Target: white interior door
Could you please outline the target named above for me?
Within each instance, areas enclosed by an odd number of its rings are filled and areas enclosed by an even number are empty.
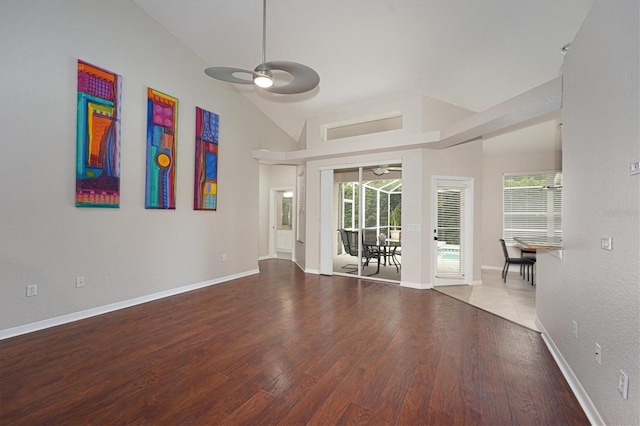
[[[434,286],[470,284],[472,279],[472,266],[473,182],[472,178],[434,178],[433,183],[433,256]]]

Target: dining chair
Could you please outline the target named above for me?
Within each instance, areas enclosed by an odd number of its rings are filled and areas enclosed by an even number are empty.
[[[502,277],[504,282],[506,282],[507,275],[510,264],[522,265],[530,269],[531,283],[534,286],[534,270],[535,260],[528,257],[510,257],[507,249],[506,244],[504,239],[500,239],[501,244],[503,252],[505,259],[505,263],[502,272]],[[529,276],[529,269],[527,269],[527,280]]]
[[[526,257],[534,260],[534,263],[536,260],[537,248],[522,247],[521,245],[520,250],[520,257]],[[520,275],[524,277],[529,268],[525,267],[525,265],[521,264],[520,267]]]

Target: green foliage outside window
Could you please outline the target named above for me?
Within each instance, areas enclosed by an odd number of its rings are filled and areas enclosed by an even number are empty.
[[[365,235],[365,240],[377,239],[378,233],[389,234],[390,226],[399,229],[401,225],[401,181],[397,179],[363,181],[364,195],[364,221]],[[345,229],[356,229],[358,225],[359,187],[357,182],[340,183],[340,192],[342,196],[342,214],[341,223]]]

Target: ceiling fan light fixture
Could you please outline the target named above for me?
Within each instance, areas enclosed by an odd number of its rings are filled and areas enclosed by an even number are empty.
[[[264,70],[256,69],[254,73],[253,81],[255,85],[261,88],[269,88],[273,86],[273,77],[272,73],[268,70]]]
[[[377,167],[371,170],[376,176],[380,176],[389,173],[389,170],[385,167]]]

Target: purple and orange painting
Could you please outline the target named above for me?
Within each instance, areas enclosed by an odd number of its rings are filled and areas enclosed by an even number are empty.
[[[218,115],[200,108],[196,106],[196,134],[194,194],[194,210],[217,210],[217,181],[218,147],[219,119]]]

